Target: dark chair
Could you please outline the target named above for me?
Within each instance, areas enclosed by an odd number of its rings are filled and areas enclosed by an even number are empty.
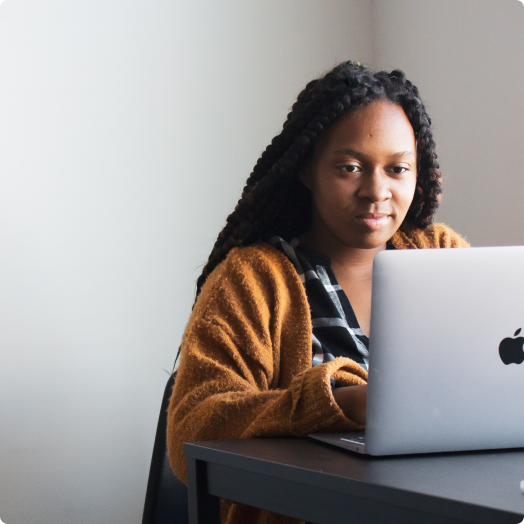
[[[166,436],[167,418],[167,410],[176,375],[176,371],[170,376],[164,392],[154,445],[148,482],[143,515],[142,524],[188,524],[188,498],[186,485],[175,476],[171,468],[167,454]]]

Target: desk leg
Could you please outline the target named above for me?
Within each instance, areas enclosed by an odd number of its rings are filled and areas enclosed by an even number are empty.
[[[215,496],[210,495],[207,491],[207,480],[206,463],[202,461],[187,457],[188,502],[189,524],[220,524],[221,519],[220,512],[220,498]]]

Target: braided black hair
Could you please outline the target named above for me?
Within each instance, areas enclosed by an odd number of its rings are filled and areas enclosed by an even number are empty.
[[[417,183],[413,201],[404,220],[421,229],[427,228],[432,222],[440,200],[442,181],[431,126],[431,120],[420,98],[418,89],[409,81],[401,70],[375,72],[354,61],[347,61],[338,65],[325,75],[308,83],[293,105],[280,134],[276,136],[260,157],[247,181],[235,210],[228,216],[225,227],[219,234],[208,260],[197,282],[195,302],[208,276],[234,247],[248,245],[260,240],[267,240],[276,234],[285,237],[298,237],[310,228],[312,212],[311,195],[298,176],[299,171],[310,159],[315,143],[325,130],[344,114],[379,100],[389,101],[402,107],[413,128],[417,149]]]
[[[413,201],[409,209],[405,220],[422,230],[431,224],[440,199],[442,181],[431,126],[431,121],[421,100],[417,89],[400,70],[375,73],[359,63],[348,61],[340,64],[327,74],[308,83],[295,102],[280,134],[275,137],[258,160],[246,183],[241,197],[234,211],[229,215],[225,226],[219,235],[207,262],[197,282],[196,298],[210,273],[227,255],[232,248],[251,244],[259,240],[267,240],[275,234],[292,237],[300,235],[309,229],[311,222],[311,198],[309,192],[298,178],[298,171],[308,162],[318,137],[343,114],[378,100],[390,101],[402,107],[413,128],[417,146],[417,185]]]

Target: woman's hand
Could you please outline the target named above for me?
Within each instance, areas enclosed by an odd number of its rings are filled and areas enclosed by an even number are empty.
[[[351,420],[360,424],[364,425],[366,421],[367,385],[358,385],[356,386],[352,386],[336,388],[333,391],[333,395],[336,402],[343,412],[346,417]]]

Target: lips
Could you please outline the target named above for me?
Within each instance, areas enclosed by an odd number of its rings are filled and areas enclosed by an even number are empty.
[[[363,213],[356,216],[356,220],[369,230],[373,231],[377,231],[381,229],[388,223],[391,218],[391,215],[383,213]]]

